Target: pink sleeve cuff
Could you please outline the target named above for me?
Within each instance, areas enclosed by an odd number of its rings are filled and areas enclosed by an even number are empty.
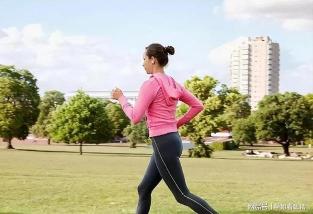
[[[123,94],[118,100],[120,104],[122,107],[123,109],[124,107],[124,106],[128,103],[126,98]]]

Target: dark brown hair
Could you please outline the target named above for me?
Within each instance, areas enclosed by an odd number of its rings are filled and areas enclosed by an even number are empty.
[[[156,58],[160,66],[166,66],[168,63],[168,54],[172,55],[176,52],[175,51],[174,47],[170,46],[165,47],[160,44],[156,43],[152,43],[154,44],[150,44],[147,48],[146,46],[146,54],[150,59],[152,56]]]

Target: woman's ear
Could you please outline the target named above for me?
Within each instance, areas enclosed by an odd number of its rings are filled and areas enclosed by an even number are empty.
[[[151,63],[154,64],[156,63],[156,58],[152,56],[151,59]]]

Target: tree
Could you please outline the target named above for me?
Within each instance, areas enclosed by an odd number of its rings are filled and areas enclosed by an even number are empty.
[[[313,112],[313,93],[310,93],[304,96],[304,97],[307,101],[308,102],[310,111]],[[309,143],[313,144],[313,129],[311,129],[307,134],[306,138],[305,136],[306,140],[306,143],[311,144]]]
[[[255,112],[256,116],[256,131],[257,139],[262,140],[270,140],[278,143],[282,145],[285,155],[288,156],[290,155],[289,150],[289,145],[303,140],[313,128],[313,112],[311,111],[311,107],[308,101],[301,95],[294,92],[287,92],[283,94],[277,94],[265,96],[259,103],[257,111]]]
[[[122,136],[124,135],[122,133],[125,128],[130,124],[129,120],[125,114],[120,106],[120,105],[113,103],[108,103],[110,104],[106,105],[106,111],[109,118],[113,126],[113,136],[123,137]]]
[[[248,143],[251,145],[253,145],[253,143],[257,142],[256,136],[256,132],[254,122],[252,116],[251,116],[247,118],[242,118],[235,121],[232,132],[232,136],[235,142],[242,143]]]
[[[136,144],[149,142],[148,131],[145,121],[141,121],[141,122],[135,125],[133,124],[128,125],[124,130],[123,132],[124,136],[125,136],[130,140],[131,144],[130,143],[130,148],[136,148]]]
[[[86,94],[82,91],[78,91],[76,95],[72,97],[69,101],[58,107],[52,114],[51,121],[48,127],[49,136],[51,136],[52,140],[56,142],[73,143],[80,143],[80,154],[82,154],[82,147],[83,143],[95,143],[104,142],[112,139],[112,126],[110,121],[105,111],[105,104],[99,100],[91,97]]]
[[[215,94],[215,88],[219,82],[216,80],[212,77],[208,76],[204,76],[203,79],[200,78],[196,76],[193,76],[191,79],[186,81],[185,83],[185,87],[189,89],[197,98],[203,101],[207,99]]]
[[[220,128],[225,130],[232,131],[232,128],[235,122],[239,119],[243,118],[247,118],[251,113],[251,108],[247,100],[249,96],[245,95],[242,95],[237,89],[233,88],[229,88],[225,85],[223,83],[221,90],[217,91],[218,96],[222,103],[223,107],[220,109],[221,113],[218,119]]]
[[[206,76],[202,79],[196,76],[195,76],[190,79],[192,80],[186,80],[185,87],[189,90],[199,99],[204,103],[204,110],[200,113],[191,121],[180,128],[182,136],[186,136],[195,143],[195,147],[188,150],[189,154],[189,157],[211,157],[213,150],[210,146],[204,144],[204,138],[212,133],[212,131],[216,129],[216,126],[214,118],[217,114],[217,112],[213,110],[211,113],[207,106],[208,102],[216,102],[213,104],[219,105],[219,100],[214,99],[215,95],[215,88],[219,82],[212,77]],[[185,104],[181,104],[177,111],[177,115],[181,116],[188,111],[188,106]]]
[[[206,76],[202,79],[196,76],[195,76],[185,82],[185,87],[193,93],[196,97],[202,101],[205,107],[203,111],[197,115],[194,119],[180,128],[180,132],[182,136],[189,137],[195,144],[199,144],[203,143],[204,137],[211,134],[215,127],[215,122],[213,119],[215,115],[210,113],[215,113],[213,112],[215,111],[209,112],[207,107],[208,100],[211,100],[215,93],[214,90],[218,82],[214,79],[212,77]],[[183,103],[177,108],[177,115],[180,117],[188,111],[188,106]],[[214,104],[219,105],[219,102]],[[218,102],[218,100],[213,100]]]
[[[36,122],[39,112],[38,106],[40,101],[40,97],[38,93],[38,88],[36,84],[37,81],[34,77],[28,70],[22,69],[17,69],[13,66],[6,66],[0,65],[0,136],[3,138],[8,140],[8,149],[14,149],[10,141],[15,137],[22,140],[28,136],[29,132],[29,128]]]
[[[192,92],[195,96],[201,100],[204,105],[204,110],[191,121],[180,128],[181,135],[187,137],[197,144],[202,144],[205,137],[211,136],[211,133],[216,132],[222,129],[231,130],[232,127],[235,120],[246,117],[250,114],[250,107],[247,101],[247,96],[241,95],[236,89],[230,88],[223,84],[218,92],[215,88],[218,86],[218,81],[211,77],[205,76],[202,80],[198,77],[193,77],[185,82],[185,87]],[[187,112],[188,108],[185,104],[181,104],[178,108],[177,115],[181,116]],[[199,154],[207,154],[207,152],[199,152]],[[201,150],[203,146],[197,148]]]
[[[48,136],[48,132],[47,128],[51,114],[56,108],[57,106],[62,105],[65,101],[64,94],[58,91],[54,90],[52,91],[48,91],[46,92],[41,100],[39,107],[40,111],[38,119],[35,125],[31,129],[33,134],[40,137],[48,137],[48,144],[50,144],[50,137]]]

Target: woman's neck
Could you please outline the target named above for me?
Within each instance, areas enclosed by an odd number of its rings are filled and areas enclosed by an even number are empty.
[[[159,73],[160,73],[164,74],[164,70],[163,67],[156,67],[152,69],[152,74]]]

